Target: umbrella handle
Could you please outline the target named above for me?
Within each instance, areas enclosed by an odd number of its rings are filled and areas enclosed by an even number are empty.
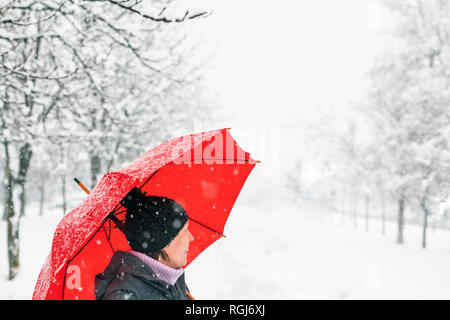
[[[90,190],[76,177],[74,177],[74,181],[88,194],[90,194]]]
[[[187,296],[190,300],[195,300],[195,298],[190,294],[188,290],[185,291]]]

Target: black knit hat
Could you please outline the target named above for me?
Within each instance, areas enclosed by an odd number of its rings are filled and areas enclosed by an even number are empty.
[[[188,220],[188,215],[182,206],[172,199],[166,197],[149,195],[142,193],[140,189],[135,187],[121,200],[121,204],[128,209],[123,226],[124,233],[132,249],[149,255],[162,249],[178,234]]]

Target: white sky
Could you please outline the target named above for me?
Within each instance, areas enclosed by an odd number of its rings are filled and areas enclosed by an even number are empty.
[[[340,121],[348,119],[350,102],[360,100],[365,86],[365,74],[375,56],[382,49],[382,33],[390,23],[386,12],[381,5],[381,0],[317,0],[313,1],[287,0],[193,0],[196,8],[214,9],[212,15],[194,22],[204,33],[203,47],[208,48],[217,47],[213,68],[209,74],[211,88],[219,92],[221,108],[213,111],[224,118],[217,123],[200,124],[206,130],[231,126],[233,136],[238,140],[239,130],[270,133],[276,131],[279,140],[278,149],[283,151],[283,159],[304,151],[301,146],[292,148],[305,129],[319,115],[318,111],[332,114],[331,118]],[[262,161],[268,155],[239,143]]]

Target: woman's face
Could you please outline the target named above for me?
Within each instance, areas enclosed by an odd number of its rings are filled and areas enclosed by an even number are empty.
[[[185,224],[176,237],[163,249],[168,256],[169,260],[165,260],[160,257],[160,262],[163,263],[172,268],[179,268],[183,266],[187,263],[187,253],[189,246],[189,244],[194,238],[190,232],[189,233],[188,226],[189,222],[186,222]]]

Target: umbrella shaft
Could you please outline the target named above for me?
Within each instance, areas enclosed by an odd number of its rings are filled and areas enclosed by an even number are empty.
[[[226,237],[225,235],[213,229],[198,221],[190,217],[189,218],[189,219],[206,228],[214,232],[222,237]]]
[[[74,180],[88,195],[90,192],[90,191],[79,179],[75,177]]]

